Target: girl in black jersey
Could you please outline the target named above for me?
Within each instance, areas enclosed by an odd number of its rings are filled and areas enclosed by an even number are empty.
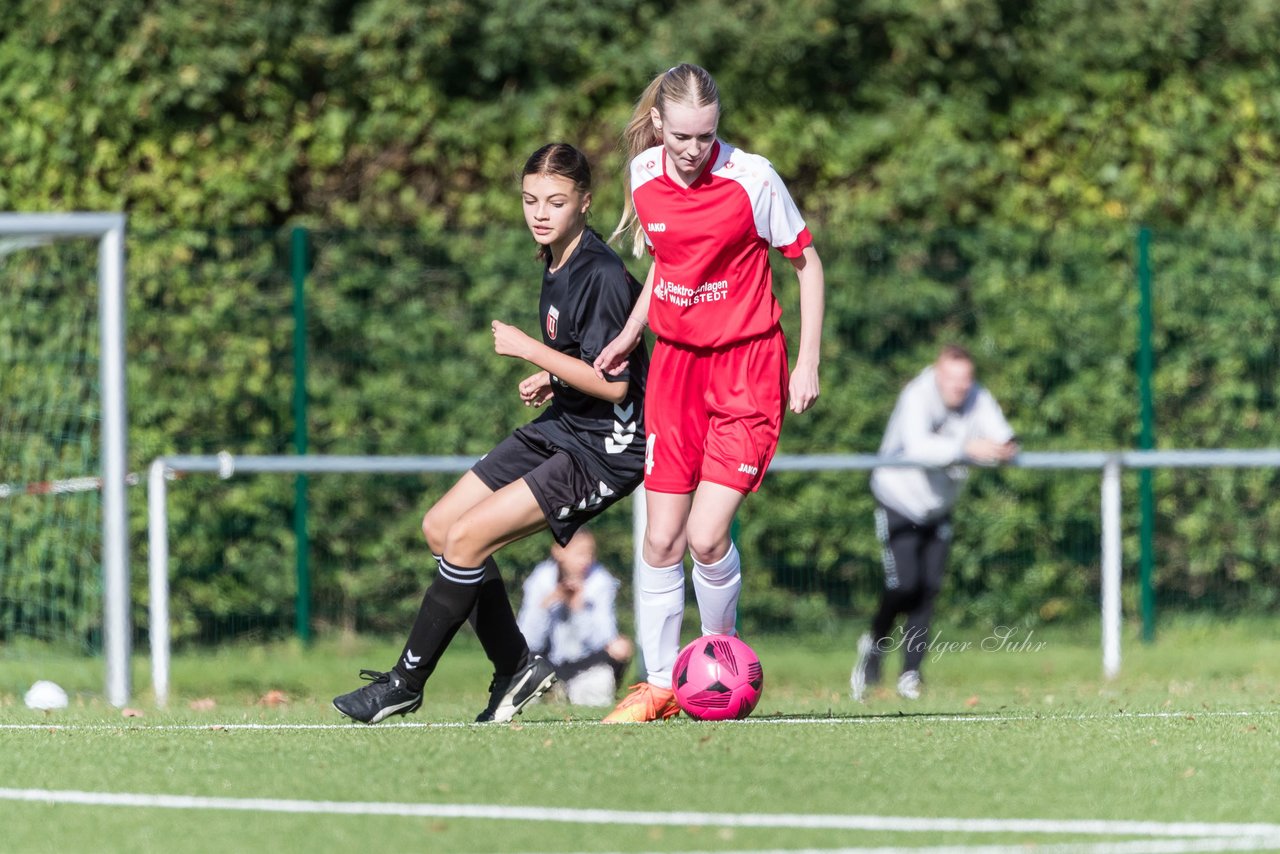
[[[448,644],[469,615],[495,670],[489,705],[476,721],[508,721],[556,681],[554,670],[541,656],[532,655],[517,627],[493,554],[505,545],[547,528],[562,546],[581,525],[636,488],[642,482],[644,461],[643,393],[648,361],[643,345],[632,353],[627,371],[601,378],[592,362],[624,326],[642,288],[612,250],[585,223],[591,200],[589,166],[583,154],[568,144],[554,143],[537,150],[525,164],[522,180],[523,212],[545,265],[539,305],[541,341],[497,319],[491,323],[496,354],[526,360],[538,370],[518,384],[525,405],[547,410],[497,445],[426,512],[422,529],[440,568],[426,594],[399,660],[390,672],[360,671],[368,684],[334,699],[334,706],[346,716],[370,724],[420,707],[423,687]]]

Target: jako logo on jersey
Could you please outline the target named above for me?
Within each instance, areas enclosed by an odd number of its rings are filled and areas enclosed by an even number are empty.
[[[557,335],[559,310],[554,306],[550,306],[548,310],[546,321],[546,328],[548,336],[551,340],[555,340]]]
[[[738,468],[738,472],[747,474],[751,476],[756,476],[758,473],[758,467],[743,463]]]
[[[648,223],[646,227],[650,233],[660,233],[666,231],[666,223],[654,222],[656,223]]]

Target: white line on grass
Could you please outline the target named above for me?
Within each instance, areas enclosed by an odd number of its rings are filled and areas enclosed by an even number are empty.
[[[211,797],[182,795],[0,788],[0,800],[58,804],[310,814],[329,814],[556,822],[560,823],[659,826],[690,826],[960,833],[1004,833],[1165,837],[1247,838],[1280,841],[1280,824],[1047,819],[946,818],[859,815],[783,814],[639,811],[472,804],[437,804]]]
[[[895,714],[847,716],[757,717],[719,723],[723,725],[866,725],[914,722],[934,724],[952,723],[1031,722],[1072,722],[1132,719],[1186,719],[1235,717],[1246,718],[1255,717],[1264,718],[1280,716],[1280,710],[1224,711],[1132,712],[1069,715],[1027,714]],[[131,718],[119,724],[0,724],[0,730],[57,731],[116,731],[124,729],[167,731],[218,730],[333,730],[364,731],[389,728],[416,729],[493,728],[495,724],[478,724],[471,722],[418,722],[410,721],[384,722],[372,728],[352,722],[326,724],[274,723],[150,724],[139,718]],[[599,720],[553,720],[514,721],[512,726],[600,726]]]
[[[1253,851],[1274,849],[1280,842],[1280,838],[1253,838],[1163,839],[1120,842],[1035,845],[1033,849],[1025,845],[974,845],[970,846],[872,847],[821,849],[766,849],[706,852],[685,852],[685,854],[905,854],[1027,854],[1144,854],[1198,854],[1202,852]]]

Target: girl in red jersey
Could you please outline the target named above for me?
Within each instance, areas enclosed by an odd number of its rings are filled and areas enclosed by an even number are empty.
[[[824,273],[810,234],[786,187],[766,159],[735,148],[717,138],[720,104],[717,86],[708,71],[685,63],[656,77],[640,98],[624,136],[630,155],[627,205],[614,237],[630,230],[638,257],[645,247],[653,258],[643,290],[624,328],[594,362],[601,376],[625,369],[647,323],[656,335],[647,390],[645,475],[647,522],[637,594],[637,632],[648,674],[604,721],[627,722],[665,719],[679,712],[671,684],[684,607],[684,553],[690,552],[703,634],[734,634],[741,581],[739,555],[730,537],[730,525],[744,497],[758,488],[776,448],[785,406],[801,414],[818,398],[819,343],[824,309]],[[796,367],[791,373],[767,256],[772,245],[795,266],[800,286],[800,342]]]

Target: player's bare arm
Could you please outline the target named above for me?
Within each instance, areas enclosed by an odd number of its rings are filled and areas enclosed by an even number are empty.
[[[495,319],[491,324],[494,336],[494,345],[496,354],[522,359],[551,374],[583,393],[614,403],[621,403],[626,397],[630,382],[613,382],[599,376],[592,366],[570,355],[554,350],[515,327]]]
[[[792,372],[789,384],[789,408],[796,414],[804,412],[816,402],[820,392],[818,372],[820,357],[820,341],[824,315],[825,281],[821,260],[813,246],[807,246],[800,257],[791,260],[796,269],[800,290],[800,310],[801,320],[800,345],[795,367]]]

